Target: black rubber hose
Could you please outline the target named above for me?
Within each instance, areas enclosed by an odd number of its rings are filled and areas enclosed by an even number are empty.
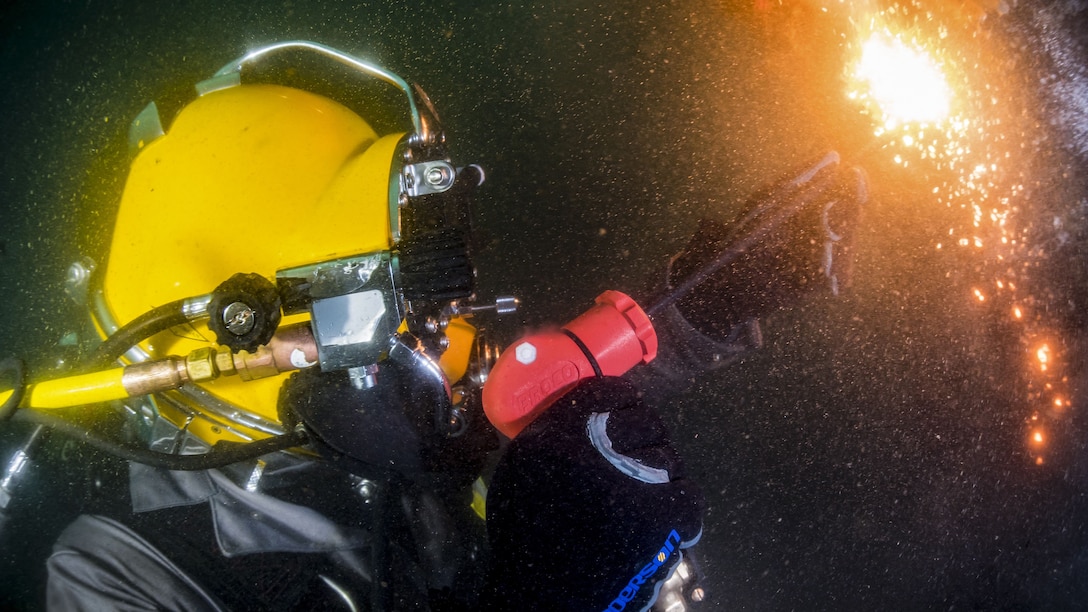
[[[306,431],[300,430],[248,443],[220,442],[208,453],[192,455],[179,455],[159,452],[110,440],[84,427],[59,417],[39,411],[27,409],[19,412],[18,419],[41,424],[116,457],[157,468],[182,471],[195,471],[220,468],[275,452],[305,445],[310,441]]]
[[[121,327],[104,341],[91,356],[87,365],[93,368],[104,368],[116,361],[126,352],[138,343],[157,333],[178,325],[184,324],[189,320],[184,311],[184,306],[188,300],[180,299],[154,308]]]
[[[15,358],[8,358],[0,362],[0,376],[10,372],[13,379],[12,394],[0,407],[0,422],[10,419],[22,401],[26,390],[26,378],[25,365],[22,360]]]

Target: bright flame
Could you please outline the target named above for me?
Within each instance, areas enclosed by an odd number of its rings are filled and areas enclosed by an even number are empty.
[[[1004,271],[1026,269],[1044,253],[1030,247],[1024,221],[1017,221],[1026,196],[1019,166],[1031,149],[1006,140],[1006,135],[1031,134],[1031,114],[1019,106],[1025,101],[1015,90],[1016,83],[1007,83],[1003,69],[989,65],[996,42],[982,39],[975,19],[964,25],[957,10],[930,12],[917,0],[890,3],[873,15],[860,10],[850,21],[857,29],[857,42],[850,42],[852,57],[846,68],[847,96],[871,121],[873,141],[864,151],[877,148],[884,152],[885,162],[907,170],[919,168],[913,175],[934,181],[930,186],[935,200],[959,218],[935,247],[944,251],[962,247],[965,253],[985,258],[976,268],[989,279],[973,279],[966,288],[973,304],[1001,309],[1021,325],[1028,407],[1043,412],[1030,417],[1026,443],[1038,465],[1045,463],[1040,454],[1049,444],[1049,425],[1068,416],[1067,381],[1059,378],[1063,359],[1061,348],[1033,339],[1052,338],[1042,326],[1047,314],[1032,303],[1034,296],[1022,294]],[[965,0],[971,4],[990,0]]]
[[[941,71],[929,56],[920,50],[910,48],[898,39],[890,39],[880,34],[874,34],[863,44],[861,59],[856,70],[857,77],[869,83],[870,94],[883,112],[885,125],[889,130],[902,123],[937,123],[949,116],[951,92]]]

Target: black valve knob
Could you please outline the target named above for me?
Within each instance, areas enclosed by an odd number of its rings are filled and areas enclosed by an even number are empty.
[[[256,273],[238,273],[222,283],[214,290],[208,307],[209,317],[208,327],[215,333],[217,341],[235,351],[243,350],[253,352],[258,347],[270,341],[281,319],[281,298],[275,286],[267,279]]]

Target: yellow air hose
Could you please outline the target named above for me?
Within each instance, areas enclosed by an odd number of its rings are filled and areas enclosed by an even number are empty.
[[[121,383],[125,368],[114,368],[109,370],[54,379],[28,385],[22,406],[38,409],[52,409],[97,403],[126,398],[130,396]],[[14,390],[0,391],[0,405],[13,394]]]

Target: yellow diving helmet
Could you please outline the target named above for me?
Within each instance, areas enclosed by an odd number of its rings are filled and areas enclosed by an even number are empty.
[[[107,263],[93,295],[93,319],[104,338],[137,326],[128,343],[106,342],[105,359],[137,363],[173,355],[209,354],[208,367],[241,373],[189,384],[126,404],[150,428],[167,426],[209,445],[221,440],[248,441],[285,433],[277,411],[277,395],[286,375],[275,364],[289,359],[294,368],[319,364],[322,370],[347,370],[359,386],[371,385],[379,363],[410,336],[415,344],[404,347],[445,390],[465,375],[474,346],[475,330],[458,312],[457,301],[473,294],[473,273],[468,258],[467,216],[457,202],[457,185],[465,173],[450,164],[434,112],[424,94],[393,74],[342,52],[313,42],[291,41],[252,50],[197,86],[198,95],[164,131],[153,102],[134,120],[129,137],[136,153],[121,201]],[[381,135],[357,113],[327,97],[279,84],[243,83],[243,70],[281,51],[312,52],[348,67],[353,73],[393,85],[406,97],[412,130]],[[312,344],[272,358],[267,346],[275,346],[277,329],[289,336],[292,329],[304,329]],[[168,316],[148,316],[148,309],[170,305]],[[483,179],[479,172],[469,182],[473,188]]]

